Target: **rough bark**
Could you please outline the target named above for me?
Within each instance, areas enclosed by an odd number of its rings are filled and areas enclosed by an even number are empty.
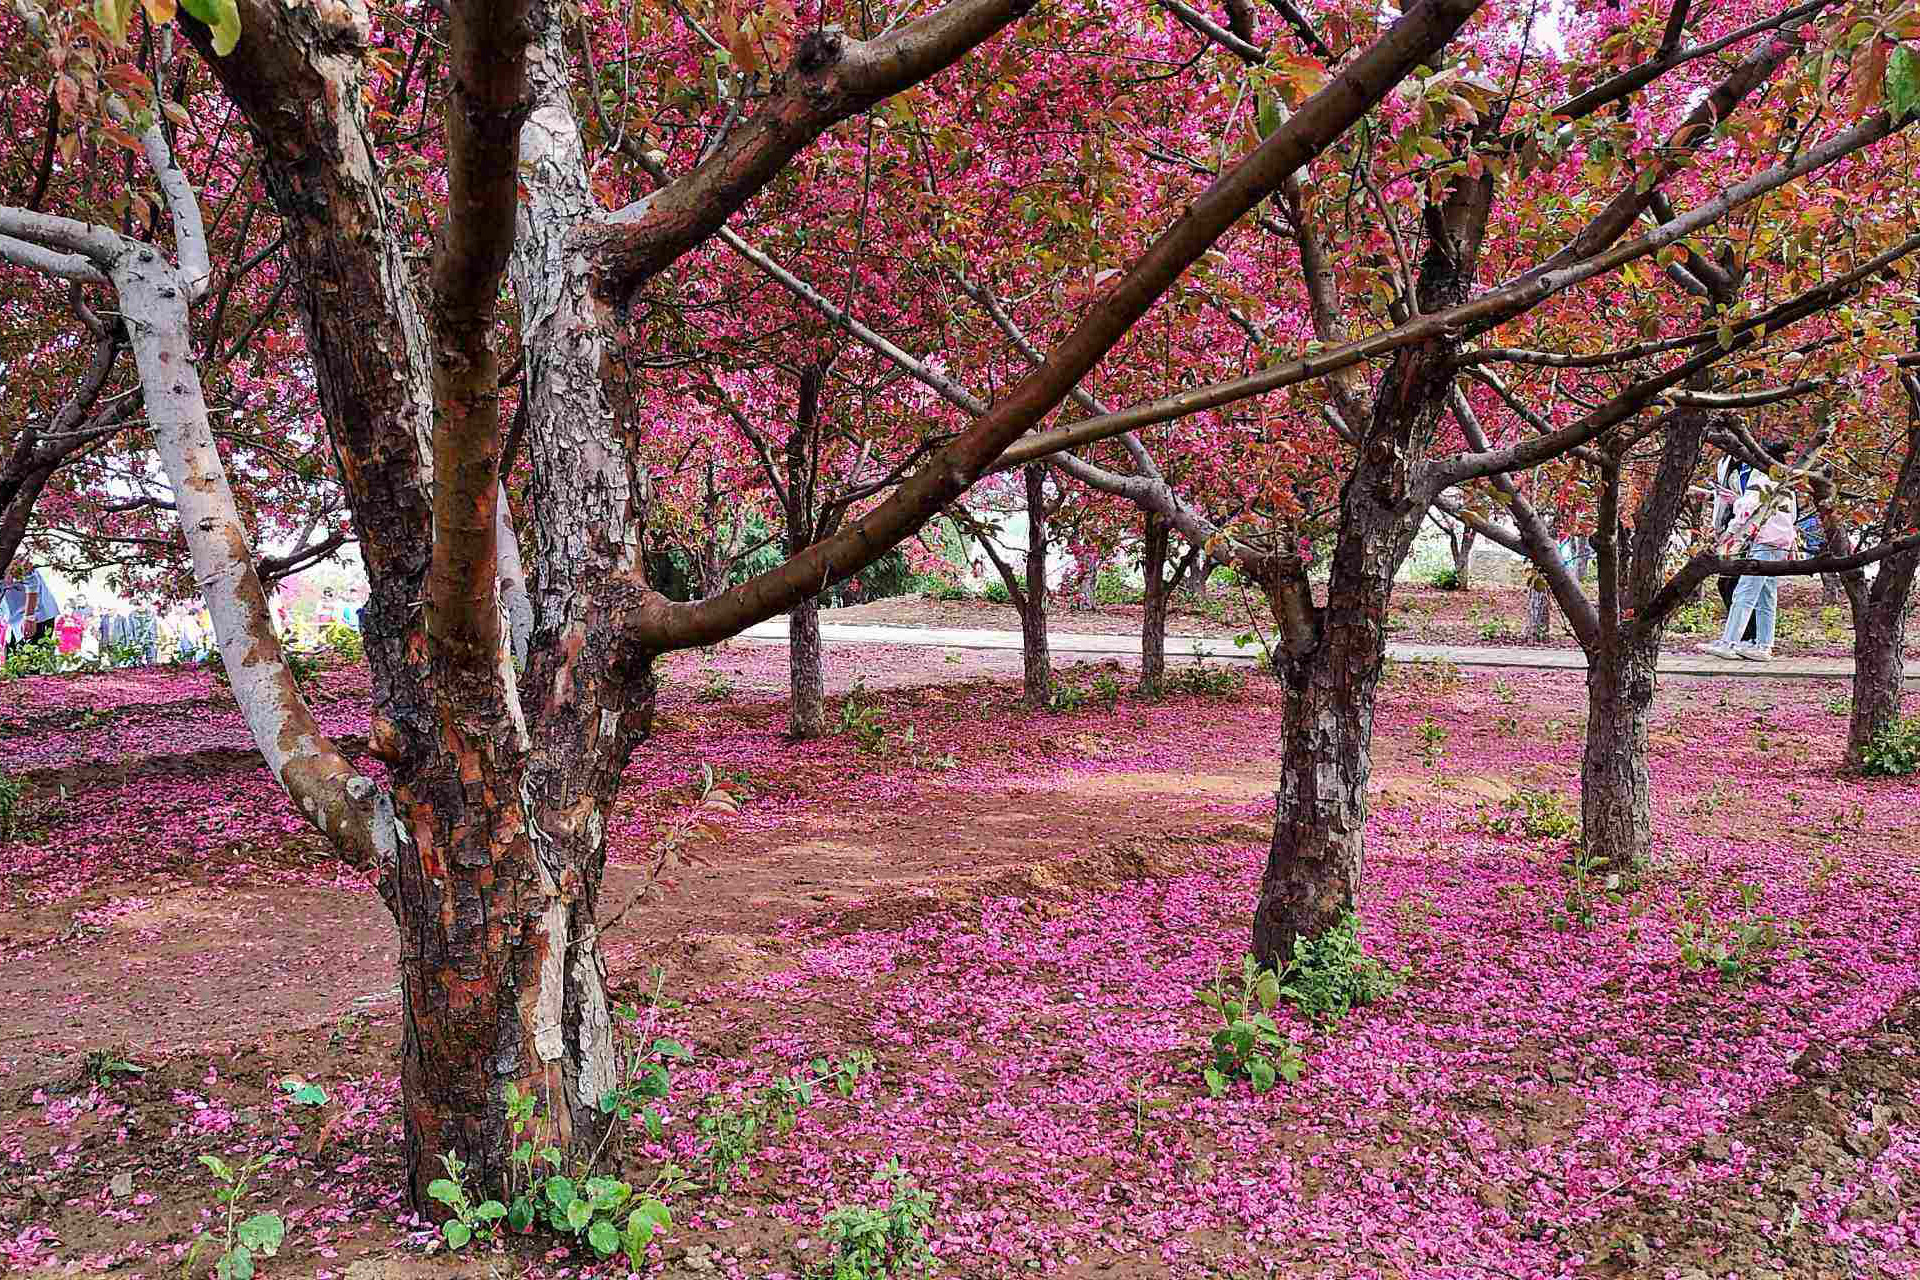
[[[1637,870],[1648,862],[1651,837],[1651,786],[1647,750],[1648,718],[1655,692],[1659,633],[1655,629],[1650,640],[1645,632],[1589,656],[1588,719],[1581,768],[1583,852],[1593,863],[1621,871]]]
[[[787,555],[798,555],[816,540],[820,513],[817,486],[823,389],[828,365],[817,362],[803,370],[799,379],[795,420],[785,442],[785,481],[779,488],[784,499]],[[789,734],[799,740],[816,739],[826,734],[824,681],[819,624],[819,595],[809,595],[793,604],[789,622],[790,696]]]
[[[1465,591],[1470,588],[1472,558],[1477,536],[1471,528],[1461,528],[1451,537],[1451,548],[1456,588]]]
[[[1873,740],[1901,717],[1905,672],[1904,633],[1906,610],[1904,599],[1897,608],[1889,600],[1872,602],[1855,621],[1855,665],[1846,759],[1848,764],[1857,768]],[[1910,557],[1904,572],[1907,580],[1898,596],[1910,595],[1913,571]],[[1896,572],[1890,562],[1881,566],[1880,575]]]
[[[1442,485],[1423,463],[1453,390],[1458,339],[1442,337],[1397,351],[1378,386],[1341,498],[1341,519],[1330,565],[1326,604],[1310,629],[1288,625],[1275,656],[1275,670],[1286,689],[1285,745],[1272,844],[1260,887],[1252,933],[1253,951],[1264,963],[1285,965],[1299,938],[1318,936],[1356,907],[1361,878],[1374,697],[1384,660],[1386,620],[1394,579]],[[1417,302],[1424,313],[1458,304],[1469,288],[1494,189],[1489,177],[1457,179],[1443,203],[1427,206],[1429,246],[1420,268]]]
[[[1259,892],[1253,925],[1252,950],[1264,963],[1285,966],[1299,938],[1318,936],[1356,906],[1361,885],[1374,699],[1381,667],[1378,630],[1363,613],[1330,625],[1322,646],[1304,659],[1281,653],[1276,664],[1285,691],[1280,775],[1274,832]]]
[[[1044,707],[1051,698],[1052,689],[1047,610],[1049,597],[1048,574],[1050,532],[1044,485],[1045,467],[1031,465],[1023,471],[1027,508],[1028,525],[1024,591],[1014,592],[1022,627],[1024,703],[1030,707]]]
[[[1883,560],[1871,584],[1859,580],[1859,573],[1843,575],[1853,618],[1855,669],[1846,763],[1857,768],[1872,740],[1900,719],[1904,689],[1905,626],[1912,603],[1916,574],[1920,569],[1920,552],[1901,552]],[[1920,523],[1920,375],[1904,369],[1899,374],[1908,402],[1908,433],[1906,454],[1880,527],[1883,540],[1894,537]],[[1915,337],[1920,341],[1920,322],[1916,322]]]
[[[1169,586],[1165,576],[1170,540],[1170,528],[1163,518],[1150,513],[1145,520],[1143,555],[1144,587],[1142,625],[1142,653],[1140,687],[1143,693],[1158,694],[1163,687],[1165,672],[1165,641],[1169,594]]]
[[[1527,593],[1526,612],[1522,635],[1527,642],[1539,644],[1549,641],[1551,628],[1551,594],[1544,587],[1532,586]]]
[[[808,740],[823,737],[827,730],[818,597],[809,597],[797,603],[790,613],[789,632],[790,667],[790,707],[789,734],[796,739]]]

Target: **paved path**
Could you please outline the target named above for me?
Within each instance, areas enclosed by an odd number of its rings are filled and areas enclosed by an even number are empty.
[[[923,627],[902,625],[822,623],[823,644],[885,644],[948,649],[1019,650],[1022,642],[1018,632],[982,629]],[[1421,645],[1389,642],[1388,657],[1396,661],[1435,661],[1470,667],[1586,670],[1585,655],[1578,649]],[[1725,661],[1692,652],[1663,652],[1658,666],[1661,674],[1816,679],[1850,679],[1854,668],[1851,659],[1813,658],[1782,658],[1766,664],[1740,660]],[[1056,654],[1139,655],[1139,636],[1057,631],[1049,636],[1051,650]],[[1238,648],[1228,639],[1168,634],[1165,641],[1168,660],[1201,657],[1226,661],[1256,662],[1254,647]],[[783,616],[747,629],[742,635],[749,640],[782,641],[787,637],[787,619]],[[1907,680],[1920,680],[1920,664],[1909,664]]]

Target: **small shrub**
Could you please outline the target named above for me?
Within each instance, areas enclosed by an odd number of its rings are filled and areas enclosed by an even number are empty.
[[[1429,768],[1436,768],[1444,752],[1444,745],[1449,735],[1447,729],[1430,716],[1425,719],[1415,732],[1420,741],[1422,756]]]
[[[1549,924],[1556,932],[1567,932],[1575,927],[1590,928],[1597,922],[1601,904],[1620,905],[1628,887],[1623,874],[1577,848],[1561,868],[1567,884],[1561,904],[1549,914]]]
[[[955,601],[972,599],[975,595],[968,587],[954,579],[935,574],[921,575],[918,584],[918,591],[922,596],[939,601]]]
[[[23,806],[24,784],[4,773],[0,773],[0,842],[11,838],[23,827]]]
[[[1704,593],[1701,597],[1675,611],[1667,623],[1668,630],[1685,635],[1716,633],[1722,629],[1722,624],[1712,600]]]
[[[1003,581],[996,579],[987,583],[982,594],[985,599],[992,603],[1004,605],[1011,603],[1011,593]]]
[[[701,703],[714,703],[725,702],[732,697],[734,690],[733,682],[726,674],[716,669],[709,668],[703,672],[704,679],[702,685],[694,692],[694,701]]]
[[[843,1097],[851,1097],[857,1079],[874,1069],[876,1060],[871,1053],[856,1050],[842,1059],[814,1058],[803,1071],[777,1077],[746,1101],[731,1106],[715,1094],[707,1099],[707,1109],[696,1124],[699,1132],[707,1141],[708,1185],[725,1193],[737,1168],[756,1151],[767,1132],[783,1137],[792,1130],[801,1107],[812,1105],[817,1087],[830,1087]]]
[[[1852,708],[1852,700],[1850,695],[1841,693],[1828,696],[1823,702],[1823,709],[1832,715],[1844,717],[1850,716]]]
[[[927,1232],[933,1220],[933,1200],[892,1159],[882,1172],[892,1186],[892,1196],[885,1209],[856,1204],[837,1208],[826,1215],[820,1235],[834,1250],[831,1259],[809,1273],[818,1280],[887,1280],[929,1273],[933,1263]]]
[[[348,662],[360,662],[364,656],[363,638],[359,631],[340,623],[332,623],[321,634],[321,643],[337,657]]]
[[[879,754],[886,747],[887,727],[878,707],[865,687],[863,679],[856,677],[854,684],[842,702],[836,732],[852,737],[861,749],[870,754]]]
[[[1123,605],[1140,603],[1143,597],[1143,589],[1133,584],[1126,574],[1116,568],[1109,567],[1100,569],[1095,581],[1094,596],[1097,603],[1104,605]]]
[[[1799,954],[1798,950],[1785,947],[1797,928],[1792,922],[1782,922],[1770,915],[1751,915],[1762,899],[1762,888],[1748,881],[1736,886],[1740,907],[1750,915],[1742,920],[1717,920],[1699,892],[1691,892],[1684,898],[1674,937],[1680,965],[1692,971],[1712,970],[1723,982],[1741,983],[1770,975],[1773,964],[1780,958]]]
[[[1277,1081],[1295,1082],[1305,1068],[1305,1059],[1298,1045],[1281,1031],[1271,1014],[1282,995],[1280,977],[1270,968],[1263,968],[1252,954],[1242,958],[1238,993],[1229,990],[1221,973],[1216,974],[1212,987],[1198,992],[1199,1001],[1220,1016],[1221,1024],[1210,1035],[1211,1054],[1202,1072],[1210,1097],[1224,1097],[1233,1081],[1245,1078],[1255,1094],[1267,1092]]]
[[[1490,834],[1502,835],[1523,833],[1529,837],[1547,839],[1566,839],[1579,829],[1579,820],[1565,806],[1558,795],[1552,792],[1529,789],[1522,789],[1504,802],[1499,812],[1484,817],[1482,827]]]
[[[32,640],[9,646],[4,664],[0,664],[0,675],[9,678],[60,673],[76,665],[59,655],[52,633],[45,633]]]
[[[136,1064],[112,1051],[106,1050],[92,1050],[86,1056],[83,1067],[86,1078],[94,1084],[104,1087],[110,1085],[117,1076],[138,1076],[146,1073],[147,1068]]]
[[[1876,734],[1862,752],[1859,771],[1866,776],[1905,776],[1920,771],[1920,715],[1892,722]]]
[[[1317,938],[1297,937],[1289,964],[1280,977],[1279,994],[1311,1021],[1325,1025],[1337,1025],[1352,1009],[1370,1004],[1391,995],[1399,986],[1402,977],[1365,953],[1360,937],[1361,927],[1357,914],[1350,911]]]
[[[1462,589],[1463,585],[1459,573],[1455,568],[1448,566],[1437,571],[1431,575],[1428,581],[1430,586],[1436,589],[1446,591],[1457,591]]]
[[[1224,666],[1208,666],[1202,657],[1192,665],[1170,672],[1165,679],[1165,686],[1170,691],[1204,696],[1229,697],[1239,695],[1247,685],[1244,671]]]
[[[1094,705],[1110,710],[1117,705],[1120,695],[1120,684],[1111,673],[1101,673],[1088,686],[1064,681],[1056,681],[1048,700],[1048,709],[1054,713],[1069,714]]]
[[[252,1177],[268,1163],[270,1157],[264,1154],[237,1166],[229,1166],[221,1157],[202,1153],[198,1158],[218,1182],[214,1197],[217,1205],[225,1209],[218,1233],[206,1232],[197,1237],[183,1265],[182,1275],[190,1275],[202,1250],[209,1246],[217,1249],[212,1274],[219,1280],[250,1280],[255,1272],[255,1258],[276,1256],[286,1235],[285,1223],[277,1212],[259,1212],[240,1218],[241,1209]]]

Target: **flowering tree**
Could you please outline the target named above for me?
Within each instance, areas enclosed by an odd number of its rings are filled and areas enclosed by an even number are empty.
[[[318,442],[320,425],[278,262],[277,230],[234,124],[193,129],[182,104],[209,87],[196,58],[170,56],[171,40],[123,50],[68,21],[28,7],[0,12],[0,82],[6,83],[6,122],[21,145],[0,159],[0,192],[20,209],[80,211],[138,234],[166,221],[165,204],[128,122],[130,101],[145,100],[211,212],[205,225],[215,269],[203,299],[194,353],[210,388],[215,438],[236,479],[236,497],[253,541],[285,544],[284,553],[261,558],[259,569],[270,581],[331,554],[348,540],[344,509]],[[21,268],[0,265],[13,288],[0,327],[0,349],[7,351],[0,387],[0,566],[30,538],[35,556],[79,575],[110,564],[129,587],[172,596],[192,592],[186,552],[126,358],[130,338],[122,318],[75,283],[50,289]],[[49,56],[59,70],[48,85]]]
[[[387,766],[386,786],[359,772],[318,729],[295,689],[272,633],[193,366],[187,306],[210,274],[195,204],[184,183],[169,187],[173,252],[93,222],[0,208],[0,249],[10,261],[113,292],[132,320],[143,393],[236,694],[269,765],[299,808],[375,881],[397,920],[403,957],[403,1090],[412,1183],[419,1204],[444,1155],[458,1154],[479,1186],[497,1185],[507,1168],[506,1084],[547,1096],[563,1143],[593,1146],[615,1068],[596,918],[607,820],[623,765],[649,724],[655,655],[720,639],[858,571],[935,516],[1045,417],[1216,240],[1455,36],[1478,0],[1422,0],[1355,54],[1296,114],[1228,167],[1096,294],[1044,361],[867,512],[768,572],[706,600],[675,605],[649,590],[640,554],[649,502],[631,444],[647,415],[622,397],[623,314],[640,289],[702,244],[827,129],[940,72],[1027,16],[1021,0],[958,0],[859,40],[828,24],[773,26],[739,56],[743,92],[683,138],[691,166],[643,198],[606,208],[586,167],[563,17],[556,6],[513,0],[450,7],[443,26],[450,106],[440,112],[445,197],[430,264],[416,276],[394,178],[368,140],[373,18],[361,6],[249,0],[176,17],[251,128],[298,285],[308,351],[372,589],[363,624],[374,685],[371,750]],[[503,285],[514,294],[523,390],[534,615],[524,672],[516,667],[500,606],[505,520],[499,469],[508,427],[501,352]]]
[[[1635,350],[1668,361],[1609,387],[1557,425],[1494,442],[1449,426],[1461,369],[1476,359],[1475,341],[1499,328],[1577,314],[1616,327],[1625,317],[1595,300],[1644,283],[1642,261],[1699,257],[1688,243],[1764,199],[1907,128],[1919,99],[1909,10],[1824,2],[1697,15],[1684,0],[1669,6],[1622,6],[1573,18],[1559,33],[1560,55],[1536,44],[1527,20],[1454,47],[1440,65],[1398,93],[1379,121],[1279,185],[1274,215],[1254,221],[1295,259],[1306,302],[1292,311],[1319,349],[1286,360],[1261,351],[1262,369],[1107,413],[1081,388],[1090,417],[1019,440],[997,462],[1007,468],[1111,439],[1127,448],[1129,471],[1061,464],[1147,506],[1264,587],[1280,634],[1275,665],[1288,690],[1276,832],[1255,921],[1255,950],[1274,961],[1351,910],[1359,887],[1372,711],[1393,581],[1428,510],[1451,488],[1526,471],[1579,449],[1624,450],[1648,430],[1639,415],[1724,362],[1831,308],[1901,265],[1917,244],[1909,237],[1771,306],[1727,306],[1714,320]],[[1213,524],[1165,483],[1139,430],[1310,382],[1293,436],[1318,458],[1339,458],[1332,490],[1289,502],[1282,535],[1265,545]],[[1182,5],[1171,8],[1198,37],[1256,69],[1242,87],[1256,133],[1290,127],[1285,101],[1317,81],[1319,63],[1279,51],[1298,31],[1277,30],[1264,48]],[[1214,276],[1249,297],[1275,266],[1271,249],[1229,258]],[[1149,147],[1179,172],[1211,175],[1206,159]],[[1315,539],[1330,543],[1324,595],[1309,582]],[[1615,349],[1645,341],[1641,314],[1610,338]],[[1243,315],[1255,333],[1294,336],[1284,309],[1271,329]],[[1595,325],[1562,326],[1552,340],[1596,339]],[[1476,277],[1494,269],[1503,283],[1476,293]],[[1368,359],[1387,362],[1371,385],[1359,368]],[[1840,67],[1851,66],[1852,92],[1836,94]],[[1356,206],[1378,215],[1369,227],[1350,219]]]

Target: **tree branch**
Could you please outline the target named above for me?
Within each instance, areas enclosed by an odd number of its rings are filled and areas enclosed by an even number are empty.
[[[1166,291],[1226,230],[1277,189],[1282,181],[1337,139],[1411,71],[1449,41],[1479,6],[1481,0],[1420,0],[1291,118],[1188,205],[1182,217],[1150,246],[1087,312],[1041,367],[1028,375],[958,438],[866,516],[764,575],[700,604],[675,605],[654,594],[637,603],[628,637],[641,651],[658,652],[715,641],[857,571],[882,551],[907,537],[994,465],[1017,438],[1050,412]]]
[[[624,299],[681,255],[706,240],[807,145],[834,124],[940,72],[1029,11],[1033,0],[952,0],[937,11],[870,41],[854,41],[836,28],[815,29],[800,40],[779,88],[755,115],[689,173],[584,230],[583,248],[598,260],[600,290],[607,298]]]

